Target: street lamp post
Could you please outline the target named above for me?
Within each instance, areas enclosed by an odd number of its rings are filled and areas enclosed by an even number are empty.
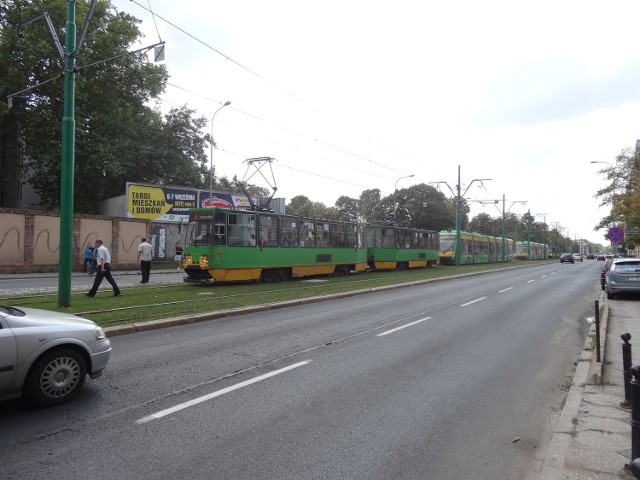
[[[209,203],[212,207],[212,193],[214,172],[213,167],[213,152],[214,148],[213,131],[213,126],[215,117],[218,112],[225,107],[231,104],[231,101],[226,101],[223,105],[216,110],[213,115],[211,121],[211,130],[210,153],[210,171],[209,194]]]
[[[414,177],[414,173],[410,175],[404,176],[399,178],[395,181],[394,190],[394,199],[393,212],[393,216],[394,224],[396,224],[396,209],[397,211],[396,205],[397,185],[400,180],[408,178]]]
[[[446,181],[430,182],[436,184],[445,184],[456,198],[456,233],[455,256],[455,262],[456,266],[460,266],[461,246],[461,199],[467,192],[473,183],[477,181],[481,182],[486,181],[490,181],[493,179],[486,178],[474,179],[470,182],[465,190],[461,194],[461,184],[460,165],[458,165],[458,181],[456,187],[456,193]]]

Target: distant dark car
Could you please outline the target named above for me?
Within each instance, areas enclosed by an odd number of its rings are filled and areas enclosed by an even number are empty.
[[[614,259],[605,275],[605,289],[608,299],[614,299],[617,294],[626,293],[640,293],[640,259],[634,258],[621,258]]]
[[[610,267],[614,259],[610,258],[606,259],[601,269],[600,276],[600,281],[602,290],[606,289],[605,288],[605,278],[606,274]]]
[[[593,254],[588,254],[587,257],[588,261],[590,259],[595,259],[595,255]]]
[[[574,263],[574,259],[573,254],[569,253],[563,253],[560,257],[560,263]]]
[[[604,261],[605,259],[605,255],[603,254],[598,254],[597,256],[597,260],[601,260]]]

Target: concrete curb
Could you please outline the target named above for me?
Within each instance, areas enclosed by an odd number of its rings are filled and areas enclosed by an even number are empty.
[[[608,326],[609,308],[608,303],[599,302],[603,312],[600,318],[600,335],[601,361],[597,362],[597,351],[595,347],[596,331],[596,325],[595,320],[591,325],[577,366],[574,374],[571,386],[560,417],[554,431],[548,450],[541,478],[545,480],[555,480],[563,478],[564,473],[566,455],[576,428],[576,423],[584,397],[585,385],[601,385],[604,364],[606,339]]]

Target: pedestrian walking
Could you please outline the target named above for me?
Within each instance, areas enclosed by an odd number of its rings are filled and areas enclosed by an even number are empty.
[[[177,266],[177,271],[180,271],[182,262],[183,250],[183,249],[178,242],[175,247],[175,259]]]
[[[90,297],[94,297],[103,279],[106,278],[107,280],[113,288],[114,296],[119,296],[121,292],[117,284],[111,274],[111,259],[109,251],[103,244],[102,240],[98,238],[95,241],[95,245],[97,268],[97,274],[93,285],[90,291],[84,295]]]
[[[91,272],[91,268],[94,258],[94,253],[93,255],[94,247],[90,242],[88,242],[85,248],[84,253],[84,257],[83,272],[87,274],[87,264],[89,264],[90,270]]]
[[[141,284],[145,284],[149,282],[151,268],[152,252],[152,245],[147,242],[146,238],[143,237],[139,246],[138,247],[137,259],[140,264],[140,268],[142,276]]]

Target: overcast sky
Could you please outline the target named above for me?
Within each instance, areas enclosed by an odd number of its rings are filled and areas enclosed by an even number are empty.
[[[613,163],[622,149],[632,147],[640,136],[640,43],[637,39],[640,2],[623,0],[611,2],[575,1],[460,0],[455,2],[351,0],[304,1],[116,0],[113,5],[141,19],[146,45],[165,40],[169,81],[162,109],[186,105],[208,120],[226,100],[232,103],[214,116],[213,135],[220,148],[212,153],[217,175],[245,177],[248,158],[271,156],[278,197],[289,199],[301,194],[330,206],[343,194],[357,198],[364,189],[379,188],[384,196],[417,183],[446,181],[455,191],[460,164],[462,192],[472,203],[472,215],[483,212],[497,218],[502,212],[502,198],[509,213],[540,215],[536,219],[564,229],[563,234],[603,244],[605,231],[595,232],[593,228],[610,208],[600,208],[594,194],[607,183],[595,161]],[[250,183],[268,187],[262,178],[254,175]],[[498,207],[479,202],[500,199]]]

